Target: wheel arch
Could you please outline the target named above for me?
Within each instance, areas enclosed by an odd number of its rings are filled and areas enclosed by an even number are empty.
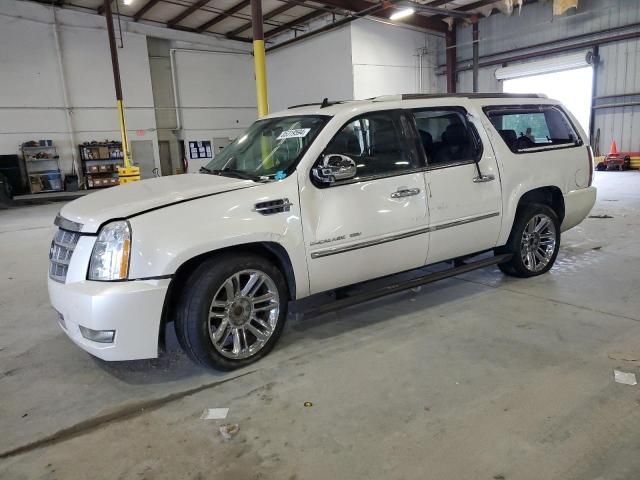
[[[564,197],[560,188],[556,186],[545,186],[529,190],[521,195],[517,207],[527,204],[538,203],[546,205],[553,209],[557,215],[561,225],[565,215],[565,210]]]
[[[160,329],[160,344],[164,346],[166,324],[175,318],[175,309],[178,303],[178,298],[193,271],[205,260],[224,253],[234,253],[247,252],[262,256],[272,262],[281,271],[285,278],[291,301],[296,299],[296,281],[294,269],[290,256],[283,246],[275,242],[264,241],[247,243],[213,250],[199,254],[183,262],[172,276],[167,292],[163,306]]]
[[[519,189],[512,191],[510,195],[504,198],[504,203],[503,207],[505,214],[503,226],[496,246],[505,245],[510,236],[517,217],[518,211],[523,205],[537,203],[546,205],[553,209],[556,213],[561,225],[565,217],[565,207],[564,196],[561,189],[554,185],[545,185],[529,188],[525,191],[519,191]]]

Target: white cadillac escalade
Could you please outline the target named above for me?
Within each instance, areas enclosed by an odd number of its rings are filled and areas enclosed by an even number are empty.
[[[594,204],[597,192],[592,183],[593,161],[584,133],[573,116],[556,101],[534,95],[475,94],[446,96],[412,95],[381,97],[369,100],[297,106],[259,120],[197,174],[154,178],[101,191],[66,204],[54,222],[59,227],[51,246],[48,286],[51,302],[67,335],[84,350],[104,360],[125,360],[155,357],[166,322],[174,322],[179,341],[192,360],[209,367],[229,370],[253,362],[270,352],[282,331],[289,300],[444,261],[453,261],[452,274],[497,262],[504,274],[527,277],[543,274],[553,266],[560,243],[560,233],[582,222]],[[488,261],[462,261],[482,252],[495,252]]]

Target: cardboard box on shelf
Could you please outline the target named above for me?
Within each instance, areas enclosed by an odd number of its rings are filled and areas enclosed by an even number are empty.
[[[41,180],[39,177],[35,177],[30,179],[30,185],[32,194],[33,193],[37,193],[43,190],[43,185]]]
[[[108,147],[105,146],[101,146],[97,148],[98,152],[98,154],[97,158],[102,159],[109,159],[109,151]]]

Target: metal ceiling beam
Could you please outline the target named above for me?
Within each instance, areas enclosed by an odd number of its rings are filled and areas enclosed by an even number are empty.
[[[380,10],[388,8],[391,3],[373,4],[365,9],[361,10],[332,23],[306,33],[300,36],[295,37],[270,47],[267,51],[272,51],[318,34],[332,30],[362,17],[373,14]],[[399,0],[388,0],[391,2],[396,2]]]
[[[435,16],[438,15],[444,17],[452,16],[450,17],[465,19],[473,17],[475,15],[472,13],[464,12],[460,10],[439,8],[440,7],[433,7],[429,5],[424,5],[414,1],[409,1],[407,2],[403,2],[402,6],[411,6],[416,11],[421,13],[425,13],[431,16]]]
[[[388,0],[378,3],[370,3],[365,1],[362,3],[369,4],[366,8],[353,12],[339,20],[332,23],[308,32],[304,34],[277,44],[266,50],[272,51],[318,34],[340,27],[360,18],[372,15],[382,16],[382,18],[386,18],[385,10],[395,7],[403,0]],[[445,36],[449,34],[448,27],[442,22],[441,22],[444,27]],[[354,0],[349,0],[349,3],[352,8],[357,2]],[[442,28],[440,25],[437,25],[438,30]]]
[[[370,10],[370,14],[385,18],[388,16],[383,11],[392,6],[391,4],[387,5],[379,4],[380,10],[375,12],[372,7],[378,6],[364,0],[319,0],[318,2],[328,6],[332,6],[343,10],[352,11],[356,9],[356,4],[363,5],[367,5],[363,8],[359,9],[360,12]],[[315,11],[275,28],[265,32],[265,38],[269,38],[302,24],[308,22],[328,13],[330,13],[325,11]],[[418,25],[414,23],[409,23],[414,25],[438,31],[444,33],[447,31],[447,25],[443,22],[432,22],[426,17],[420,16],[416,16]],[[328,29],[335,28],[334,24],[322,28]],[[351,21],[358,16],[345,19]]]
[[[397,22],[397,23],[411,25],[416,27],[438,32],[443,33],[447,32],[447,25],[442,21],[432,19],[435,17],[427,17],[420,15],[412,15]],[[364,0],[317,0],[318,3],[355,12],[363,11],[377,4]],[[382,2],[379,4],[382,8],[371,14],[371,15],[388,20],[389,15],[387,11],[393,9],[402,7],[393,6],[390,2]]]
[[[167,26],[172,27],[178,24],[182,20],[207,4],[211,0],[199,0],[194,3],[184,10],[179,14],[167,22]]]
[[[160,2],[160,0],[148,0],[141,8],[134,13],[133,18],[134,22],[136,22],[140,20],[144,14],[148,12],[151,8]]]
[[[285,3],[279,7],[263,15],[263,21],[266,21],[291,9],[296,6],[295,4]],[[231,37],[236,36],[240,33],[252,27],[252,22],[247,22],[239,27],[227,33],[226,35]]]
[[[478,0],[478,1],[452,9],[452,11],[463,12],[468,12],[475,9],[487,6],[492,4],[496,4],[501,0]],[[437,20],[441,20],[447,16],[445,15],[435,15],[430,18]]]
[[[245,8],[250,4],[250,0],[242,0],[241,2],[231,7],[215,17],[199,26],[195,29],[197,33],[202,33],[208,29],[212,26],[220,22],[233,15],[239,11]]]
[[[316,10],[323,10],[327,11],[331,10],[330,8],[325,6],[317,5],[314,3],[309,3],[304,0],[279,0],[286,3],[287,3],[305,7],[308,8]]]
[[[317,18],[324,15],[328,14],[328,12],[323,10],[316,10],[296,19],[272,29],[265,32],[265,39],[269,38],[285,31],[292,29],[301,24],[308,22]]]

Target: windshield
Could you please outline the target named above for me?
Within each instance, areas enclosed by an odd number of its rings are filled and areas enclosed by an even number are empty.
[[[258,179],[265,177],[284,178],[296,164],[302,155],[329,118],[324,116],[290,116],[256,121],[247,131],[228,146],[203,168],[204,173],[209,173]]]

